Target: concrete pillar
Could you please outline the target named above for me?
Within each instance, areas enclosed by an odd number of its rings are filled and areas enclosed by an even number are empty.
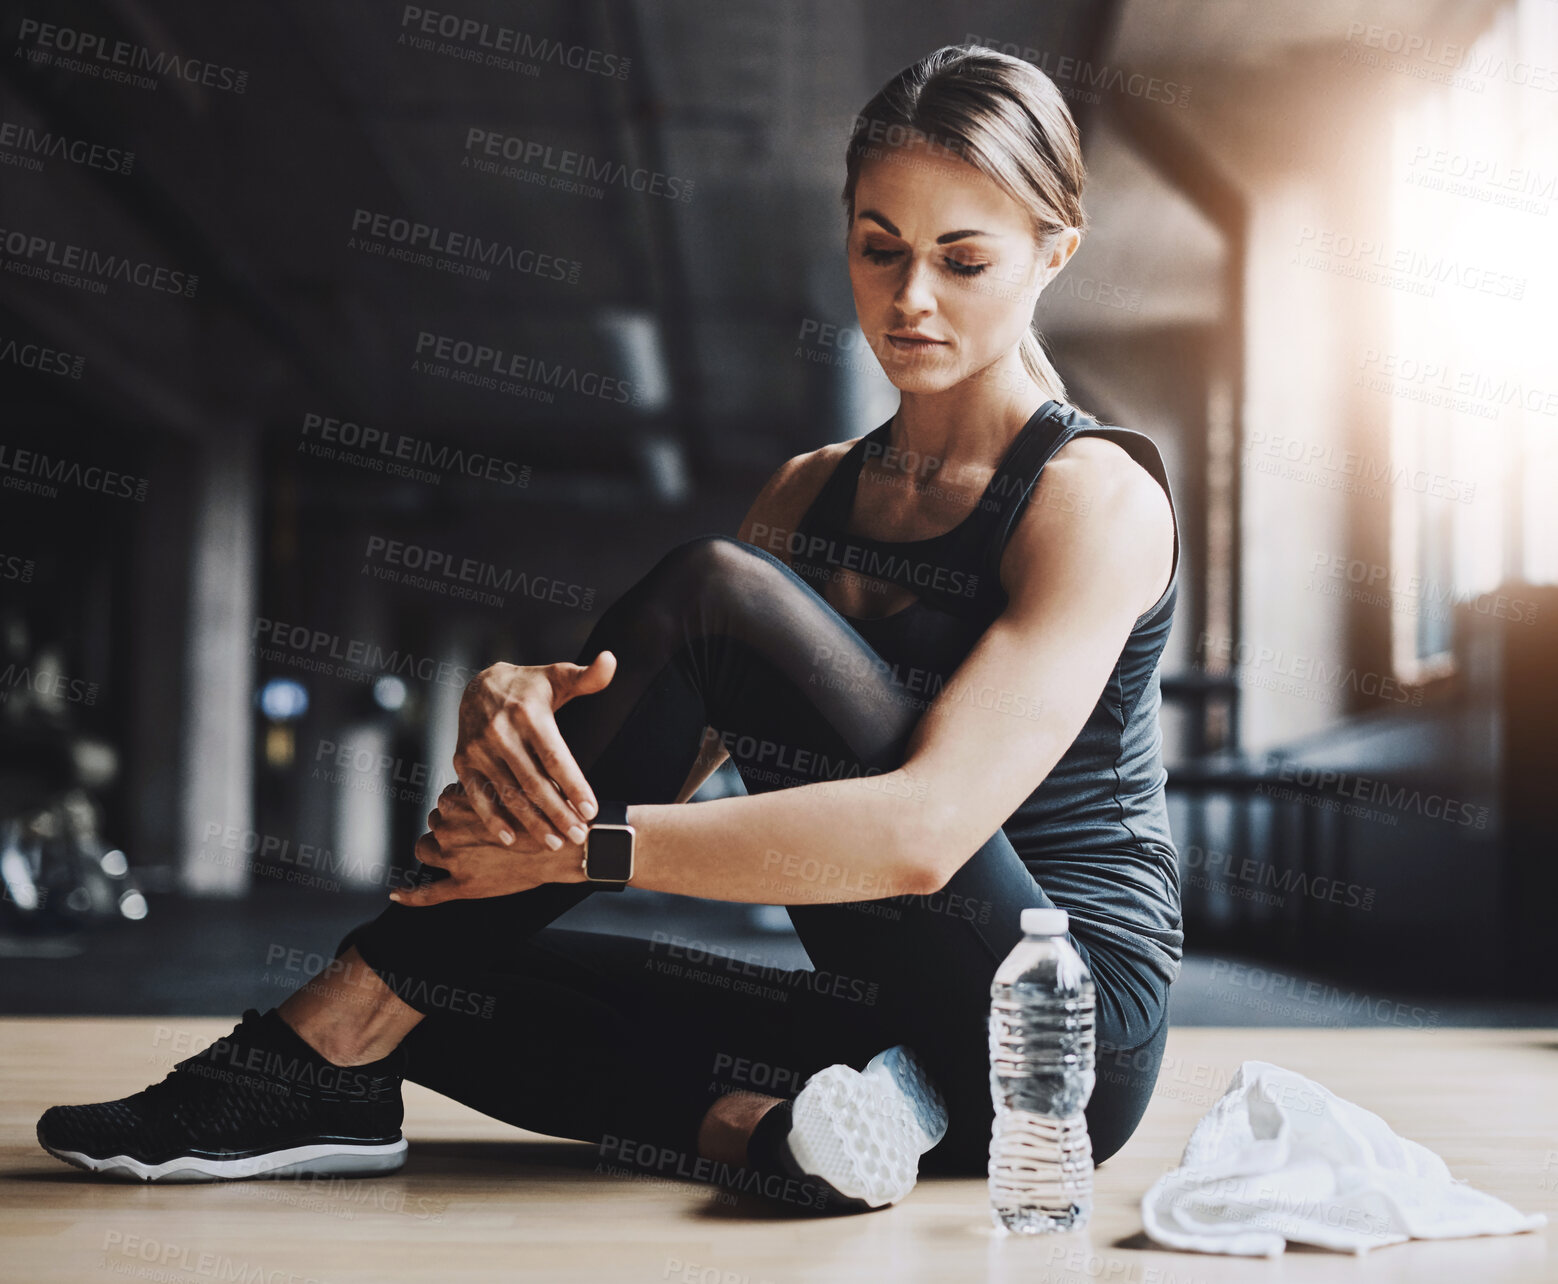
[[[198,473],[191,558],[189,626],[185,644],[186,683],[183,712],[182,850],[180,854],[180,885],[187,893],[234,897],[245,893],[250,882],[246,856],[208,838],[212,826],[232,826],[245,833],[253,828],[253,684],[255,668],[251,642],[258,607],[261,476],[257,434],[247,428],[229,428],[206,439]]]

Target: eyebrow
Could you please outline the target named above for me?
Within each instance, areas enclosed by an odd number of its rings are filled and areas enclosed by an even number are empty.
[[[998,237],[1002,235],[973,229],[965,229],[942,234],[936,238],[936,244],[945,244],[971,237],[982,236]],[[873,209],[864,209],[857,214],[857,220],[869,218],[879,224],[893,236],[901,236],[899,230],[881,213]]]

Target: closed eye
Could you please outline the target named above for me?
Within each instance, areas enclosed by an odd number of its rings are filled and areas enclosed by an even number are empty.
[[[862,257],[873,263],[884,264],[891,262],[901,256],[902,251],[886,250],[865,245],[861,250]],[[987,269],[988,264],[966,264],[946,257],[943,261],[946,268],[957,275],[968,277],[975,276]]]

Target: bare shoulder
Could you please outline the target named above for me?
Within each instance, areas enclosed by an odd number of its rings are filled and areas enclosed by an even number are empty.
[[[855,438],[830,444],[788,459],[775,470],[754,500],[739,529],[738,538],[763,548],[788,563],[787,549],[789,534],[795,530],[838,463],[854,444]]]
[[[1172,515],[1166,493],[1156,479],[1122,447],[1106,438],[1084,436],[1071,439],[1057,452],[1042,472],[1034,499],[1043,499],[1047,489],[1052,497],[1068,492],[1079,500],[1092,496],[1095,505],[1102,504],[1109,513],[1125,521],[1161,525],[1172,535]],[[1053,510],[1054,504],[1039,507]]]
[[[1073,553],[1096,570],[1105,570],[1124,588],[1140,593],[1143,612],[1163,594],[1172,572],[1175,533],[1174,518],[1167,495],[1155,477],[1122,447],[1104,438],[1083,436],[1066,443],[1045,466],[1029,506],[1012,537],[1026,555],[1053,565],[1049,559]]]

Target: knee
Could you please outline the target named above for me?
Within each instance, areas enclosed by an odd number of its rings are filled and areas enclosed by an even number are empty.
[[[1154,1034],[1144,1045],[1128,1049],[1099,1046],[1094,1091],[1085,1111],[1095,1164],[1101,1164],[1121,1149],[1136,1130],[1152,1097],[1163,1059],[1168,1025],[1166,1012]]]
[[[1165,1021],[1168,1004],[1168,983],[1139,960],[1112,949],[1104,949],[1094,942],[1086,958],[1096,986],[1096,1031],[1100,1059],[1118,1049],[1140,1049],[1151,1042]]]
[[[731,536],[723,534],[704,534],[681,542],[664,555],[647,578],[655,586],[654,597],[663,604],[683,609],[705,607],[728,608],[745,600],[755,590],[760,590],[772,575],[782,575],[782,564],[768,554]]]
[[[724,533],[709,533],[687,539],[676,545],[665,554],[655,568],[656,573],[671,573],[702,581],[749,574],[752,566],[762,556],[758,549]]]
[[[1134,1134],[1150,1102],[1164,1057],[1168,1025],[1166,1014],[1153,1034],[1142,1046],[1126,1049],[1099,1044],[1096,1057],[1094,1089],[1084,1111],[1094,1163],[1101,1164],[1119,1151]],[[927,1170],[950,1175],[975,1175],[986,1171],[994,1116],[987,1060],[967,1055],[967,1044],[962,1056],[926,1057],[949,1110],[950,1125],[945,1139],[927,1155]]]
[[[1124,1115],[1118,1113],[1089,1115],[1087,1125],[1093,1161],[1096,1166],[1101,1165],[1121,1150],[1133,1134],[1145,1110],[1145,1101],[1140,1110]]]

